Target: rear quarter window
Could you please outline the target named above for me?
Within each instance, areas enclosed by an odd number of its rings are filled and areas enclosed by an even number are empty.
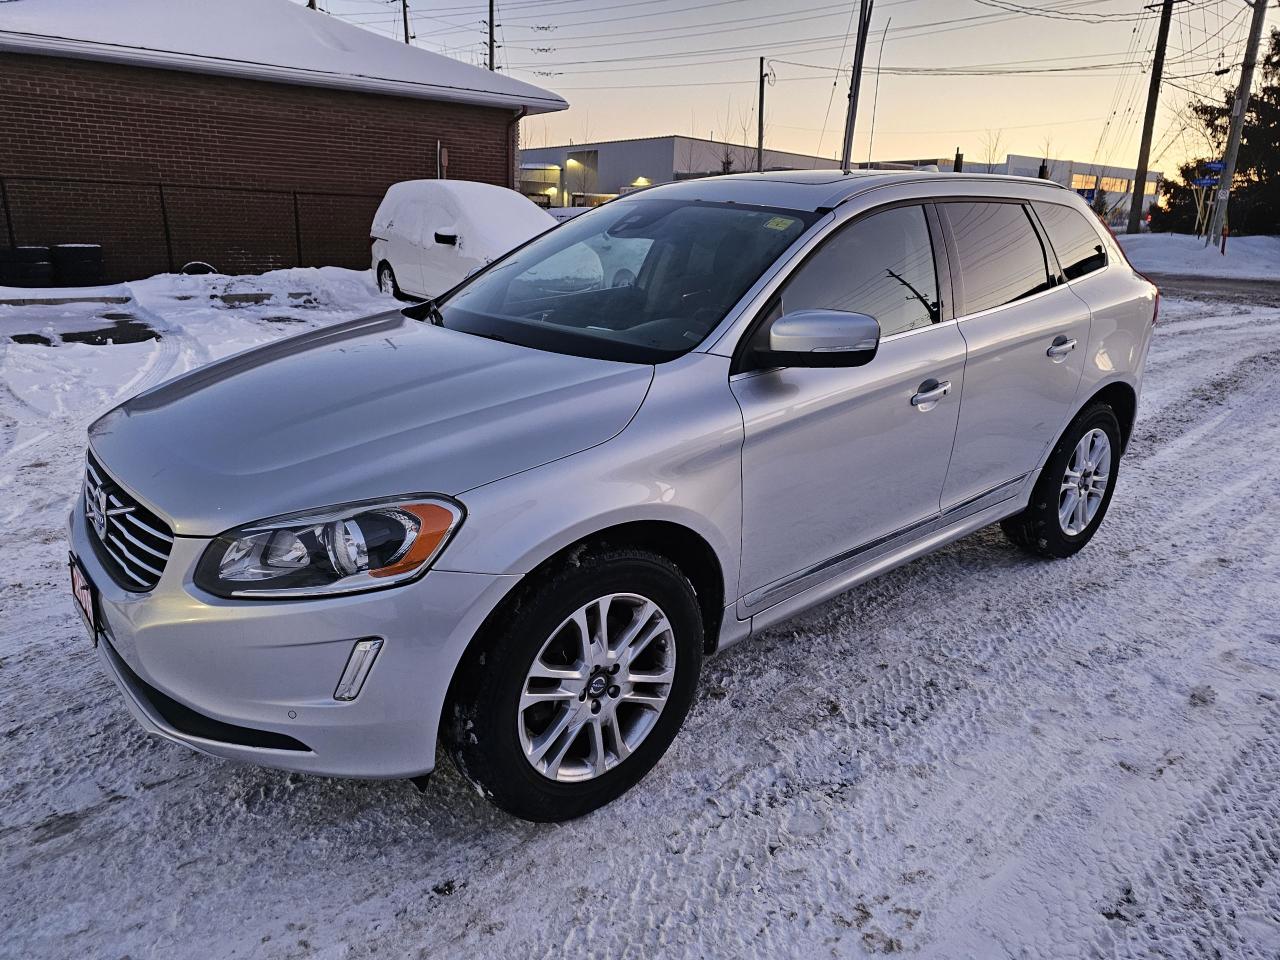
[[[1107,265],[1106,247],[1099,233],[1084,215],[1077,210],[1060,204],[1035,202],[1033,207],[1045,230],[1058,259],[1059,264],[1066,279],[1073,280],[1101,269]]]

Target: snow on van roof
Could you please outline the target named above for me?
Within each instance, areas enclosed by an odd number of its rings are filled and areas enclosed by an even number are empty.
[[[556,94],[527,83],[373,33],[288,0],[9,0],[0,4],[0,51],[90,59],[142,66],[517,109],[541,113],[565,109],[569,104]]]

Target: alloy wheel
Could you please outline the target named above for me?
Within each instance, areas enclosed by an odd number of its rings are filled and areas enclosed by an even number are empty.
[[[652,600],[634,593],[616,593],[592,600],[567,617],[544,643],[528,669],[521,691],[517,714],[518,735],[527,760],[541,775],[564,783],[593,780],[625,761],[652,731],[669,698],[675,676],[676,646],[668,617]]]
[[[1067,535],[1076,536],[1084,532],[1097,514],[1105,496],[1111,473],[1111,445],[1108,436],[1103,430],[1095,428],[1087,432],[1078,442],[1069,461],[1061,483],[1058,513],[1060,527]]]

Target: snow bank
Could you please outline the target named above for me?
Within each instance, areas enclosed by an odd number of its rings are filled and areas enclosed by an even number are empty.
[[[706,660],[692,713],[668,755],[634,790],[584,820],[565,826],[516,823],[485,802],[444,762],[423,793],[406,783],[309,777],[219,761],[143,734],[92,649],[67,592],[66,514],[81,479],[86,424],[108,404],[251,340],[282,336],[353,306],[300,307],[287,298],[309,274],[318,300],[358,294],[367,279],[350,271],[287,271],[258,278],[156,278],[127,286],[173,334],[151,345],[47,347],[6,342],[9,325],[79,312],[83,323],[118,306],[0,308],[0,769],[0,956],[36,960],[172,957],[339,960],[409,957],[729,957],[747,959],[910,956],[915,960],[1135,958],[1273,960],[1280,954],[1280,704],[1280,551],[1277,465],[1280,309],[1206,299],[1166,302],[1152,345],[1140,415],[1105,525],[1083,554],[1051,564],[1023,556],[988,528]],[[225,287],[275,289],[281,301],[232,309],[206,296]]]
[[[395,309],[397,301],[378,293],[369,272],[328,267],[287,269],[256,276],[164,274],[133,282],[100,287],[35,289],[0,287],[0,299],[98,298],[76,304],[0,306],[0,450],[6,442],[21,448],[44,437],[50,417],[84,423],[131,395],[204,363],[305,329]],[[15,415],[5,420],[4,398],[15,405]],[[224,300],[226,294],[250,294],[248,298]]]
[[[1192,276],[1246,279],[1280,280],[1280,237],[1229,237],[1226,252],[1224,257],[1215,244],[1205,248],[1203,240],[1193,236],[1176,234],[1119,235],[1118,240],[1136,269],[1143,272]]]

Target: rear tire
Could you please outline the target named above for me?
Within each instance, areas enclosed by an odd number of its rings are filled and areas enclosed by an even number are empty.
[[[398,286],[392,267],[385,261],[378,265],[376,276],[379,292],[389,294],[399,300],[405,299]]]
[[[1122,437],[1116,413],[1108,404],[1097,402],[1086,407],[1063,433],[1042,470],[1034,488],[1028,506],[1020,513],[1001,521],[1002,530],[1014,544],[1035,555],[1057,559],[1071,556],[1084,547],[1093,537],[1105,516],[1115,488],[1121,454]],[[1100,479],[1105,484],[1098,489]]]
[[[682,725],[694,695],[702,660],[703,626],[697,599],[689,582],[667,558],[647,551],[619,548],[585,554],[530,582],[502,607],[461,663],[446,709],[444,741],[456,767],[487,798],[512,815],[537,823],[577,818],[613,800],[636,784],[662,757]],[[669,683],[635,678],[669,676]],[[583,631],[577,624],[586,624],[587,642],[579,647]]]

